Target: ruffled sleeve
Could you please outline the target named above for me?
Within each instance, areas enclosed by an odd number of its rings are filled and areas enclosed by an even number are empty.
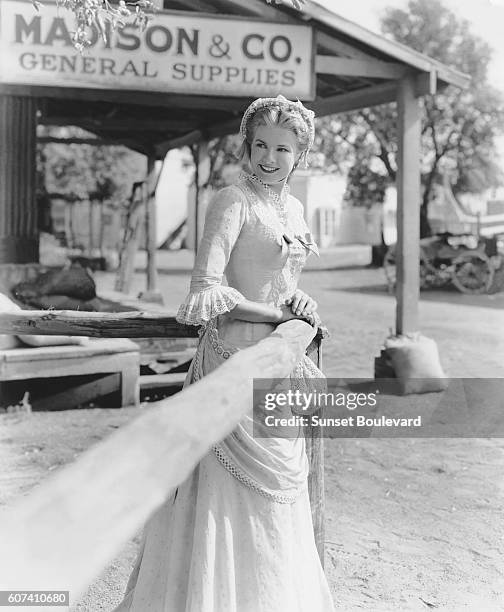
[[[190,291],[186,298],[179,308],[176,318],[178,322],[188,325],[200,325],[223,313],[231,311],[236,305],[244,301],[245,297],[237,290],[221,284],[233,248],[239,235],[245,219],[246,211],[246,203],[243,193],[237,187],[231,186],[219,191],[209,204],[205,220],[204,232],[198,248],[195,264],[191,280]]]

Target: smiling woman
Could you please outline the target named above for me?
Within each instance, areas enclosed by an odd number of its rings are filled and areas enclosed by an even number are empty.
[[[333,603],[315,544],[307,484],[308,467],[302,423],[294,423],[292,438],[258,438],[253,435],[252,407],[232,433],[213,447],[193,472],[148,523],[138,560],[129,582],[127,596],[117,611],[169,610],[191,612],[274,612],[285,609],[294,612],[333,612]],[[240,131],[243,138],[242,157],[250,172],[242,174],[237,184],[222,189],[210,203],[188,295],[177,313],[178,322],[202,326],[199,344],[185,383],[189,386],[214,371],[241,350],[259,343],[285,321],[298,318],[315,326],[319,323],[316,301],[296,287],[309,252],[317,251],[305,222],[302,204],[288,193],[287,181],[295,167],[304,159],[313,141],[313,112],[281,96],[256,100],[245,113]],[[287,386],[308,391],[320,388],[324,376],[305,354],[287,378]]]

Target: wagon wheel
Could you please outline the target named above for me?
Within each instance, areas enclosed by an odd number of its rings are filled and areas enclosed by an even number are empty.
[[[394,293],[396,285],[396,248],[394,244],[387,251],[384,258],[383,265],[385,275],[388,287],[388,293]],[[419,265],[420,285],[420,289],[425,289],[430,285],[429,278],[432,274],[431,267],[428,262],[422,247],[420,247],[420,260]]]
[[[468,252],[460,255],[453,261],[453,272],[452,281],[455,287],[460,291],[467,294],[480,294],[488,292],[492,284],[494,275],[494,269],[489,259],[485,254],[478,252]]]

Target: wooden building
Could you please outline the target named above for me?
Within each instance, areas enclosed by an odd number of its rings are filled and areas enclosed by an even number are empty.
[[[155,185],[154,163],[172,149],[187,145],[198,145],[199,158],[205,158],[205,144],[214,137],[236,132],[244,109],[254,97],[282,94],[291,99],[299,98],[320,116],[396,101],[398,106],[398,240],[399,244],[397,332],[411,331],[417,328],[419,207],[420,203],[420,96],[432,95],[448,85],[467,86],[468,77],[406,47],[368,31],[308,0],[299,12],[286,3],[271,5],[262,0],[166,0],[143,33],[127,25],[104,42],[93,29],[91,48],[82,56],[74,50],[70,38],[74,16],[48,2],[37,12],[29,0],[0,0],[0,253],[0,265],[36,262],[38,257],[37,212],[35,200],[35,154],[37,125],[75,125],[94,133],[102,143],[122,143],[146,155],[149,184]],[[150,281],[155,284],[155,262],[150,258]]]

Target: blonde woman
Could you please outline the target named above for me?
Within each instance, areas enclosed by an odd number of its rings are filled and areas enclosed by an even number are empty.
[[[307,486],[308,466],[303,437],[258,439],[252,436],[252,417],[246,417],[231,435],[215,446],[148,523],[135,569],[129,581],[126,598],[118,610],[172,612],[332,612],[333,603],[315,546]],[[215,369],[236,351],[254,344],[269,335],[278,324],[296,317],[317,325],[316,301],[297,288],[298,279],[310,251],[318,252],[303,217],[303,205],[289,194],[288,179],[297,166],[305,160],[314,138],[313,113],[300,104],[281,97],[257,99],[244,113],[240,131],[243,140],[242,155],[247,169],[236,183],[219,191],[209,206],[187,298],[178,311],[177,319],[182,323],[202,326],[198,348],[185,384],[191,384]],[[306,356],[297,366],[291,376],[306,381],[323,375]]]

